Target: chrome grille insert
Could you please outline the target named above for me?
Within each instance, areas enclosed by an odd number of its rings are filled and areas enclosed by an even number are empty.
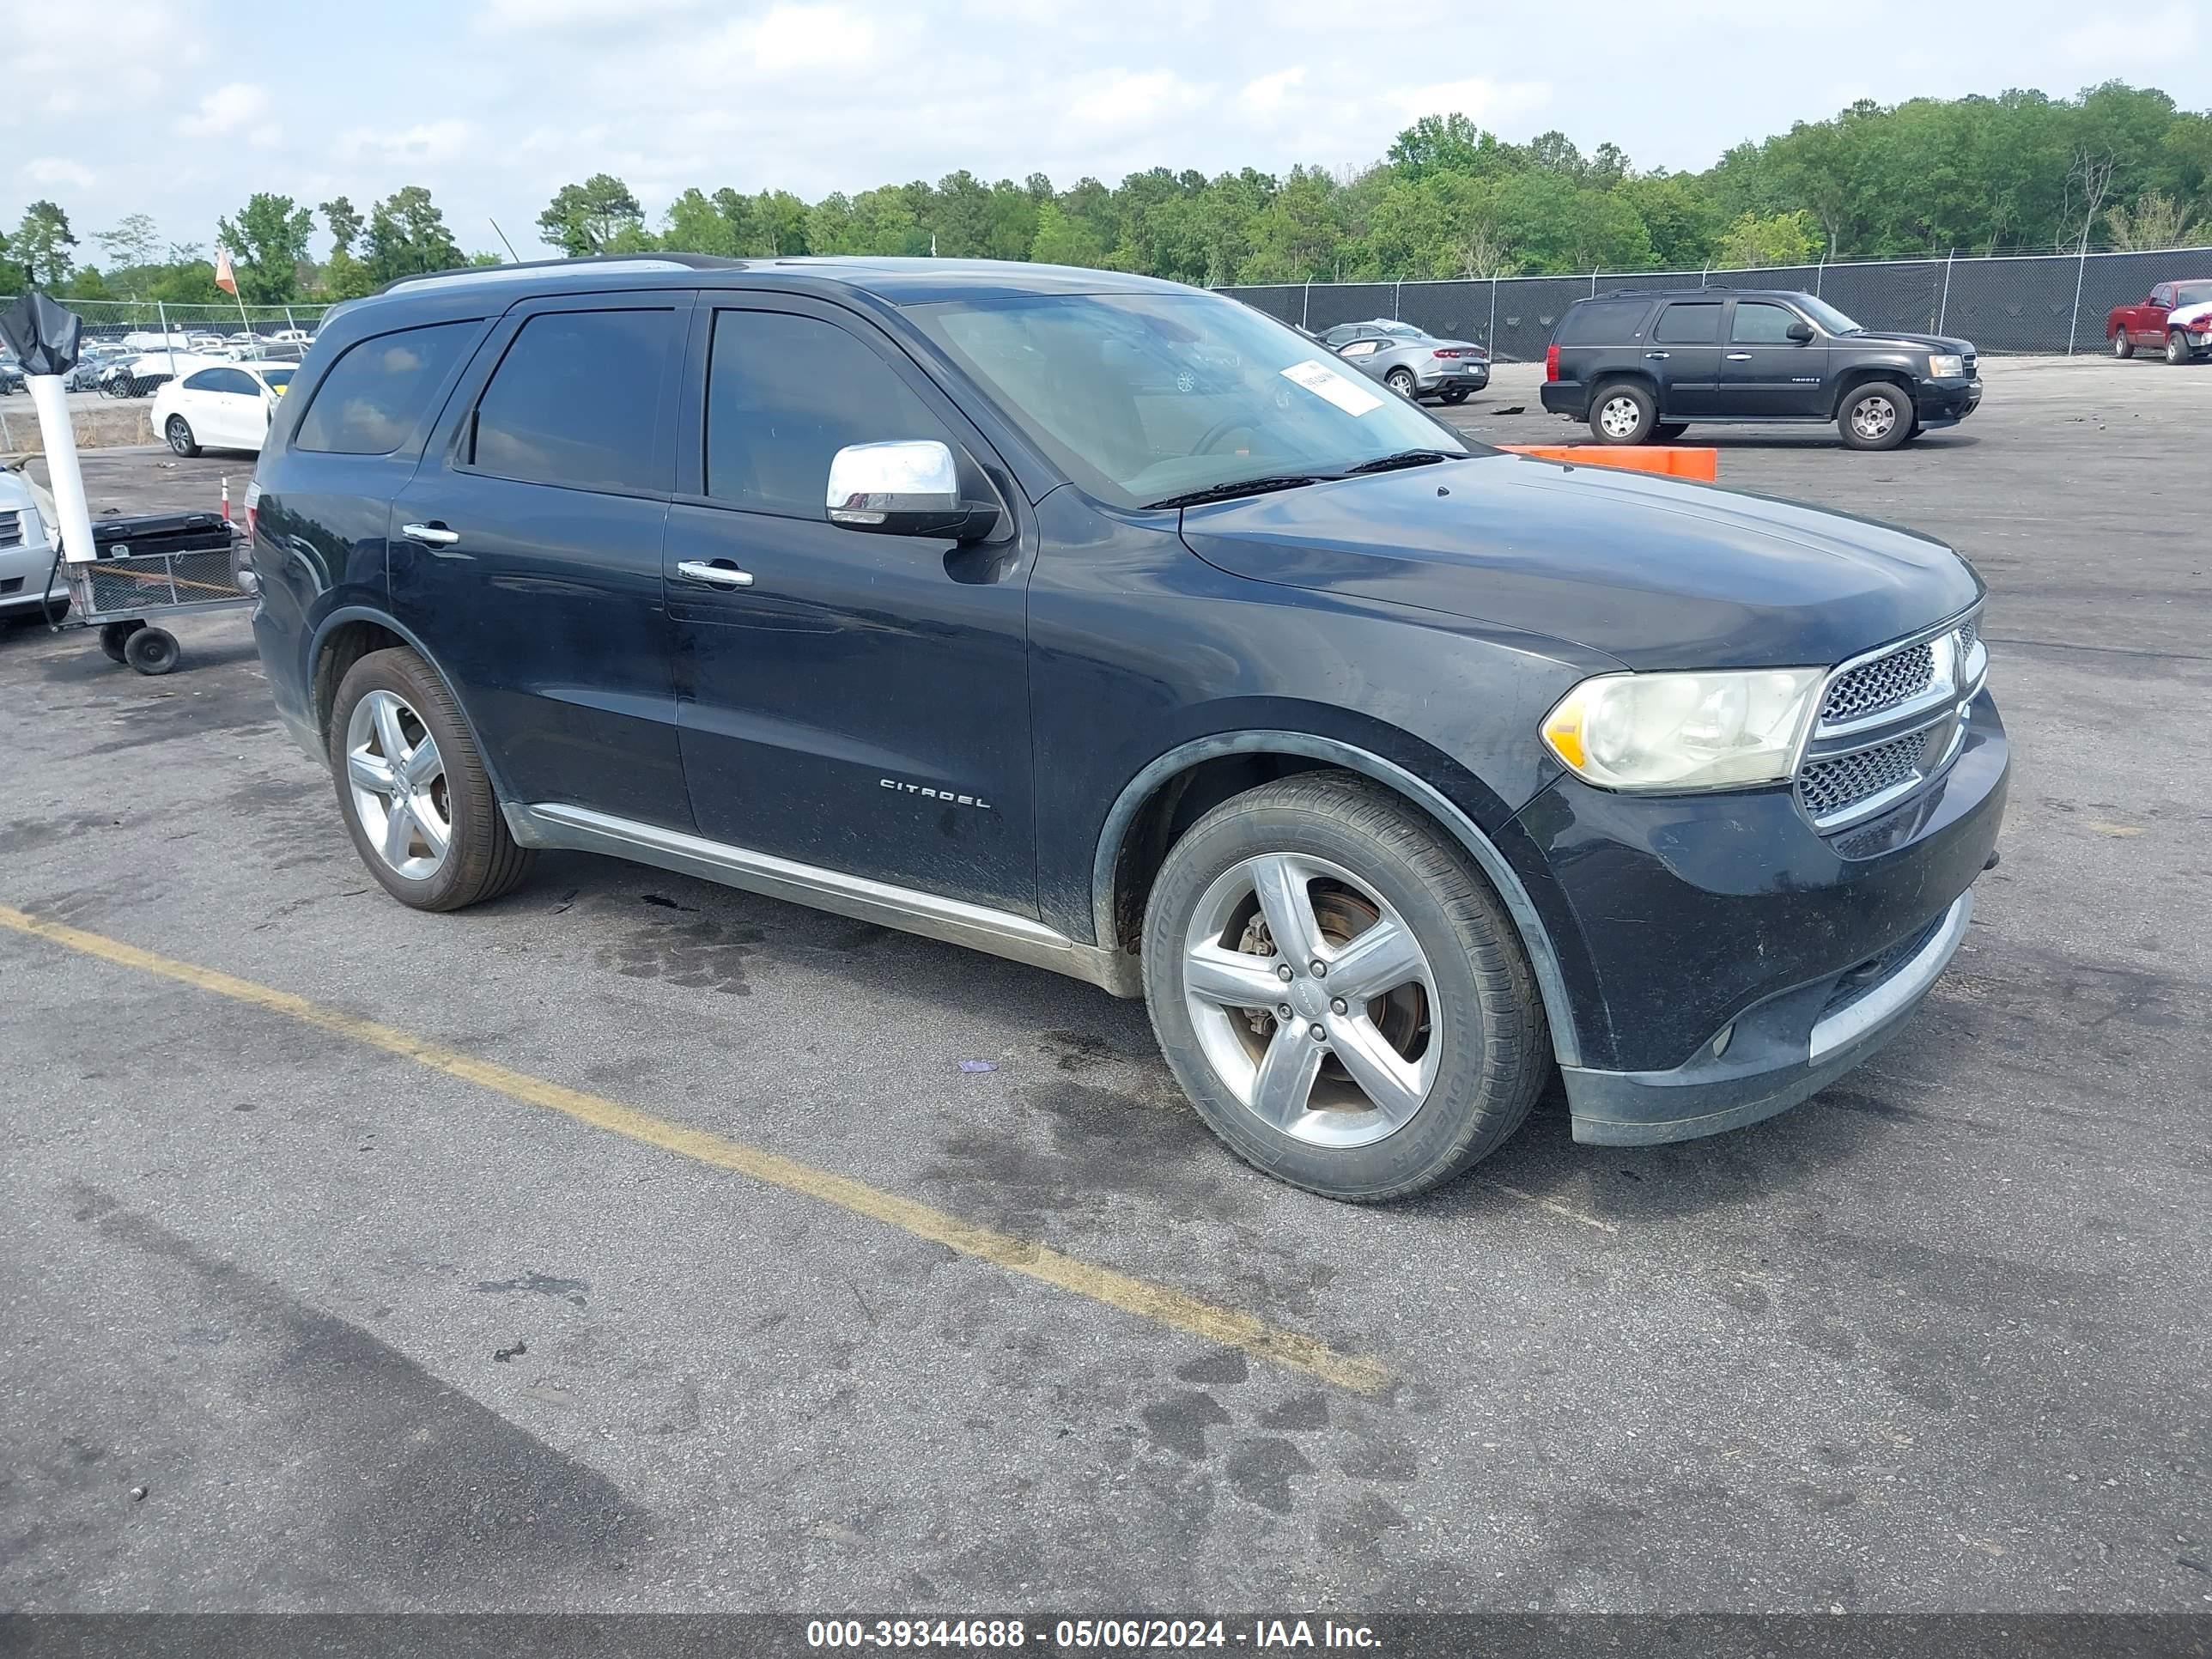
[[[15,510],[0,511],[0,548],[9,548],[22,545],[23,535],[21,513]]]
[[[1936,653],[1932,642],[1923,641],[1846,672],[1830,684],[1819,717],[1825,723],[1833,725],[1856,720],[1909,702],[1935,683]]]
[[[1850,753],[1808,763],[1799,773],[1798,787],[1806,808],[1816,821],[1831,817],[1913,779],[1929,744],[1927,732],[1915,732]]]

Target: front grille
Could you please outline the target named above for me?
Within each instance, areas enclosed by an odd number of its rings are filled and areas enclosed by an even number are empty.
[[[1816,820],[1826,818],[1908,780],[1914,775],[1929,744],[1929,733],[1925,730],[1911,732],[1854,752],[1808,763],[1799,773],[1798,787],[1805,809]]]
[[[21,545],[24,539],[20,511],[9,510],[0,513],[0,548],[9,548]]]
[[[1962,660],[1970,653],[1978,639],[1978,614],[1967,617],[1956,631],[1959,642],[1959,653]]]
[[[1824,724],[1832,725],[1855,720],[1905,702],[1929,688],[1935,677],[1934,651],[1930,643],[1923,642],[1888,654],[1842,675],[1830,687],[1819,717]]]

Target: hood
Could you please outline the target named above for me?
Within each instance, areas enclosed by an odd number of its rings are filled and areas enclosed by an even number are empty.
[[[1893,526],[1784,501],[1620,470],[1491,455],[1187,509],[1182,537],[1194,553],[1218,568],[1253,580],[1407,605],[1573,641],[1638,670],[1828,665],[1956,614],[1974,602],[1983,587],[1969,565],[1942,542]]]
[[[1850,345],[1895,346],[1969,356],[1976,355],[1976,348],[1971,341],[1958,337],[1883,329],[1863,331],[1857,334],[1833,337],[1839,344]]]
[[[2170,326],[2181,326],[2195,331],[2201,331],[2212,322],[2212,301],[2202,301],[2175,307],[2167,313],[2167,322]]]

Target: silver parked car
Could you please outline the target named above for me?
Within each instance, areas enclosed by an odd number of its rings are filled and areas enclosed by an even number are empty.
[[[1409,323],[1381,319],[1337,325],[1319,337],[1339,356],[1411,400],[1435,395],[1449,404],[1456,404],[1487,386],[1490,372],[1489,352],[1472,342],[1435,337]]]
[[[15,471],[0,468],[0,622],[45,615],[58,617],[68,606],[68,595],[55,565],[55,547],[29,483]]]

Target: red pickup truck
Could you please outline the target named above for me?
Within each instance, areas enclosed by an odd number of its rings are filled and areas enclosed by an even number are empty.
[[[2212,352],[2212,316],[2203,310],[2212,301],[2212,278],[2158,283],[2144,301],[2114,307],[2107,316],[2106,334],[2115,357],[2130,358],[2138,347],[2164,348],[2168,362],[2181,363]]]

